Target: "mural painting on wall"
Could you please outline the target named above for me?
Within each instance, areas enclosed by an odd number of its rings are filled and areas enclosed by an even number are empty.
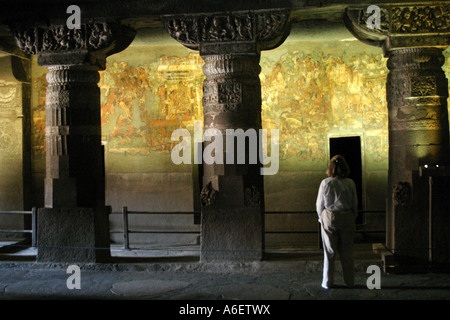
[[[334,129],[365,132],[367,144],[371,144],[371,152],[375,153],[374,162],[387,157],[387,109],[385,96],[386,62],[382,55],[364,54],[358,56],[329,54],[318,51],[308,54],[298,51],[292,51],[282,55],[277,62],[263,56],[261,60],[262,109],[263,129],[280,129],[280,159],[295,158],[299,160],[326,161],[327,151],[327,133]],[[169,153],[177,142],[171,141],[171,133],[178,128],[193,130],[194,121],[202,121],[202,89],[204,77],[202,70],[203,61],[197,53],[191,53],[185,57],[162,56],[147,64],[134,65],[126,61],[109,60],[105,71],[100,73],[101,105],[101,116],[103,140],[108,142],[108,152],[134,154],[147,154],[151,152]],[[36,87],[39,91],[39,105],[33,109],[33,152],[38,153],[45,152],[44,142],[45,134],[45,74],[36,80]]]
[[[294,157],[299,160],[326,161],[328,141],[327,134],[333,130],[352,132],[365,132],[368,140],[375,144],[369,150],[378,154],[376,159],[380,161],[387,156],[387,106],[385,96],[385,88],[387,71],[385,59],[380,55],[338,56],[317,51],[309,55],[296,50],[283,55],[275,63],[269,59],[261,59],[262,70],[261,77],[263,96],[262,111],[263,127],[269,129],[280,128],[280,158],[285,159]]]
[[[33,90],[36,90],[37,94],[37,101],[32,104],[32,116],[31,139],[31,143],[32,155],[45,155],[45,104],[47,83],[46,80],[46,74],[44,74],[33,80]]]
[[[102,94],[101,111],[102,131],[105,139],[108,143],[108,152],[136,154],[147,154],[151,151],[169,153],[177,142],[171,141],[171,133],[178,128],[185,128],[193,130],[194,121],[202,119],[201,101],[202,97],[202,59],[197,55],[191,54],[184,58],[163,56],[155,63],[146,66],[142,65],[136,66],[130,65],[126,62],[113,61],[107,65],[106,71],[102,72],[99,84]]]

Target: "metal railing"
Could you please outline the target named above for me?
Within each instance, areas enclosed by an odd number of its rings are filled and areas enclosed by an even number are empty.
[[[0,211],[0,214],[7,215],[31,215],[31,229],[4,229],[0,230],[0,233],[31,233],[32,243],[32,247],[36,247],[36,237],[37,231],[36,233],[37,219],[37,210],[34,206],[31,211]]]
[[[129,215],[191,215],[200,214],[200,212],[158,212],[136,211],[129,211],[127,207],[123,207],[121,212],[112,212],[109,214],[118,215],[122,215],[123,230],[112,230],[111,233],[123,233],[123,245],[124,249],[129,250],[130,248],[130,239],[129,235],[132,233],[164,234],[200,234],[200,231],[184,230],[129,230],[129,223],[128,219]],[[318,234],[318,246],[321,246],[320,224],[318,224],[317,230],[297,230],[275,231],[265,231],[265,234]],[[286,215],[291,214],[295,215],[310,214],[316,214],[316,211],[266,211],[264,215]],[[369,230],[361,227],[356,230],[357,233],[384,233],[386,230]],[[384,213],[384,211],[369,210],[371,211],[360,211],[359,214],[372,213]]]
[[[180,230],[130,230],[129,228],[128,219],[129,215],[189,215],[193,215],[200,212],[182,212],[184,211],[176,212],[158,212],[136,211],[129,211],[127,207],[123,207],[121,212],[111,212],[112,215],[118,214],[122,215],[123,226],[123,230],[119,231],[115,230],[109,232],[114,233],[123,233],[123,237],[124,249],[130,249],[129,244],[129,235],[132,233],[137,233],[160,234],[200,234],[200,231]]]
[[[122,233],[124,249],[130,250],[130,234],[134,233],[159,234],[200,234],[200,230],[134,230],[129,228],[129,215],[191,215],[200,214],[200,212],[185,211],[167,212],[129,211],[127,207],[123,207],[121,212],[112,212],[109,214],[122,215],[122,220],[123,226],[122,230],[113,230],[109,233]],[[0,230],[0,233],[31,233],[32,243],[32,247],[36,247],[37,243],[37,233],[36,229],[37,225],[37,209],[33,207],[31,211],[0,211],[0,214],[9,215],[31,215],[31,229],[22,229],[18,230],[14,229],[4,229]],[[318,246],[320,247],[321,243],[320,226],[319,223],[317,230],[295,230],[273,231],[265,231],[265,234],[318,234]],[[316,214],[316,211],[266,211],[264,215],[289,215]],[[364,228],[363,224],[355,231],[361,233],[384,233],[386,230],[372,230]],[[360,214],[371,213],[383,213],[386,211],[380,211],[372,210],[370,211],[360,211]]]

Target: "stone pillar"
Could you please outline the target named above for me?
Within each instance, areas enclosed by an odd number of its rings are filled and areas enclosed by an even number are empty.
[[[208,131],[215,130],[217,136],[222,137],[223,149],[215,149],[215,163],[211,164],[203,163],[203,189],[201,193],[201,261],[255,261],[263,259],[265,230],[264,223],[264,202],[263,179],[258,153],[260,147],[258,137],[261,126],[261,87],[259,77],[261,69],[259,65],[260,51],[273,48],[281,44],[290,31],[289,12],[281,11],[268,11],[262,13],[256,12],[234,13],[217,15],[171,16],[162,17],[171,36],[184,45],[192,49],[198,49],[205,62],[203,69],[206,76],[203,89],[203,103],[205,136],[204,155],[208,154],[213,144],[217,146],[215,138],[207,138]],[[246,134],[252,132],[257,139],[246,141],[244,150],[237,150],[238,142],[232,134],[239,128]],[[238,163],[239,152],[246,155],[245,163]],[[234,138],[234,150],[226,143]],[[250,160],[252,153],[258,157],[256,163]],[[224,163],[216,163],[221,157]],[[233,151],[234,158],[229,156]]]
[[[241,129],[245,132],[252,128],[257,135],[261,126],[261,97],[259,54],[252,54],[214,54],[202,55],[205,61],[204,69],[205,75],[203,104],[204,112],[204,130],[215,129],[223,136],[224,149],[222,157],[224,164],[203,164],[204,172],[203,180],[204,184],[203,194],[214,190],[214,201],[208,201],[203,197],[201,239],[202,261],[217,260],[261,260],[264,247],[264,204],[263,177],[260,172],[261,164],[249,164],[249,153],[259,150],[259,141],[247,141],[245,147],[246,160],[244,164],[237,164],[237,155],[244,150],[228,149],[231,144],[227,144],[227,131]],[[227,154],[234,153],[232,164],[228,161]],[[212,142],[205,141],[205,149]],[[233,143],[237,147],[237,140]]]
[[[449,129],[447,104],[448,92],[448,82],[442,67],[445,59],[440,48],[421,47],[423,48],[409,48],[393,50],[388,53],[388,67],[390,71],[387,80],[387,97],[389,117],[389,180],[390,194],[387,225],[389,230],[388,246],[392,248],[399,259],[414,259],[416,264],[427,261],[429,248],[428,239],[428,181],[423,181],[419,176],[419,167],[424,166],[430,167],[443,166],[449,163]]]
[[[352,6],[347,8],[344,18],[347,27],[352,34],[364,43],[381,47],[388,60],[387,96],[389,119],[389,157],[386,245],[394,255],[385,260],[386,265],[394,266],[392,271],[426,271],[428,266],[436,262],[450,264],[450,238],[446,229],[450,222],[447,202],[437,198],[443,193],[445,184],[450,181],[450,170],[447,169],[450,161],[449,144],[449,129],[447,104],[448,92],[448,82],[442,69],[445,59],[441,52],[449,46],[450,26],[447,21],[450,11],[450,5],[445,0],[430,3],[390,4],[379,4],[377,13],[365,6]],[[433,251],[439,252],[437,260],[433,256]],[[434,176],[436,185],[432,186]]]
[[[39,209],[37,219],[38,261],[85,262],[95,262],[106,261],[109,257],[109,228],[108,209],[105,205],[104,156],[101,141],[100,103],[99,76],[98,71],[104,68],[106,61],[106,55],[122,49],[131,42],[132,34],[118,24],[119,23],[106,23],[83,24],[80,29],[69,30],[64,26],[41,28],[16,29],[14,33],[19,47],[27,53],[38,55],[38,65],[47,67],[49,71],[46,77],[48,84],[46,95],[46,167],[45,190],[45,208]],[[124,42],[116,40],[126,38]]]
[[[104,204],[104,185],[103,152],[101,142],[100,111],[99,113],[100,93],[97,84],[99,80],[98,68],[90,65],[56,65],[48,65],[49,70],[46,77],[48,84],[46,95],[46,168],[45,191],[45,207],[50,208],[73,207],[95,207]]]

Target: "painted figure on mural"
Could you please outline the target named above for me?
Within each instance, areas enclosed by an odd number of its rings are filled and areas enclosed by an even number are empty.
[[[343,130],[351,131],[358,130],[376,130],[373,135],[387,135],[387,127],[386,100],[380,96],[385,90],[386,67],[385,62],[380,54],[343,55],[326,53],[319,50],[310,54],[295,50],[281,56],[278,60],[272,62],[263,56],[261,63],[263,71],[260,77],[262,86],[262,113],[263,127],[268,129],[275,128],[280,128],[280,157],[284,160],[295,156],[298,160],[315,161],[325,161],[327,152],[326,148],[328,144],[326,133],[337,126]]]

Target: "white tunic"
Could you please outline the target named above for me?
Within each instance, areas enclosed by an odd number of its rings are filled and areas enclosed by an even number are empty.
[[[329,177],[322,180],[319,189],[316,204],[316,209],[320,220],[321,213],[325,208],[334,211],[351,210],[356,218],[358,211],[358,202],[355,183],[352,179],[346,178]]]

